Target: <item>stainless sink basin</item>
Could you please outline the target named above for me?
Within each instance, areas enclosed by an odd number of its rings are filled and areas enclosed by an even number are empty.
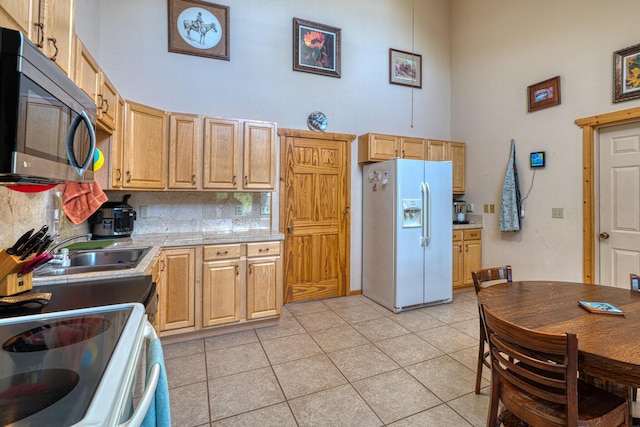
[[[148,252],[151,247],[137,247],[133,248],[114,248],[95,250],[86,250],[70,252],[70,266],[65,267],[48,264],[34,271],[34,277],[56,276],[94,272],[131,269],[135,268]]]

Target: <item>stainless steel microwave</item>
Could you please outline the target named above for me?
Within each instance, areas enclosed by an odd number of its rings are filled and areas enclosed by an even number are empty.
[[[95,147],[95,129],[97,110],[95,102],[87,95],[32,43],[18,31],[0,28],[0,185],[27,184],[50,184],[66,182],[93,182],[93,159]]]

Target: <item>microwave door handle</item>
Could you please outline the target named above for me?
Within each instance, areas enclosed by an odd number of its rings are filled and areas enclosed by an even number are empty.
[[[93,160],[96,142],[94,130],[90,120],[85,111],[83,110],[79,115],[74,118],[67,133],[66,144],[66,149],[67,157],[80,176],[84,175],[85,172]],[[81,122],[85,123],[89,133],[90,143],[90,147],[89,152],[82,165],[79,165],[74,153],[73,148],[74,139],[77,129]]]

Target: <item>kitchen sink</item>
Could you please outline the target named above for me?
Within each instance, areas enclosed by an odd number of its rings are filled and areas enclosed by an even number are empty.
[[[151,247],[134,247],[132,248],[112,248],[96,250],[83,250],[70,252],[70,266],[65,267],[52,264],[47,264],[40,268],[34,270],[34,277],[40,277],[66,275],[74,274],[131,269],[135,268],[148,252]]]

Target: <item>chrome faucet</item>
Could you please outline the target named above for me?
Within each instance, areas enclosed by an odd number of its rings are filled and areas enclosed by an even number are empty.
[[[92,235],[92,233],[88,233],[84,234],[76,235],[66,238],[59,242],[48,251],[49,254],[51,254],[55,255],[58,248],[69,241],[81,238],[86,238],[87,242],[91,239]]]

